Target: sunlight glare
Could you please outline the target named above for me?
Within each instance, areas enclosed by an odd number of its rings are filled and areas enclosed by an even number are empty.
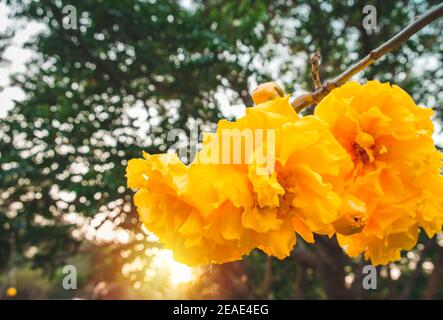
[[[171,282],[173,285],[177,285],[190,282],[194,279],[195,276],[193,272],[193,268],[181,263],[177,262],[173,257],[172,251],[168,250],[160,250],[156,256],[156,259],[159,259],[158,264],[169,269]]]

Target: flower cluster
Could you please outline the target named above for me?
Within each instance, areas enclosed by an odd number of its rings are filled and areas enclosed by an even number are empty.
[[[400,251],[414,247],[421,227],[431,236],[440,231],[443,223],[443,179],[440,174],[441,156],[434,146],[432,138],[433,128],[431,120],[432,111],[416,106],[409,95],[396,86],[371,81],[363,85],[351,82],[331,92],[317,107],[314,115],[300,117],[291,107],[288,96],[268,85],[262,86],[253,95],[256,107],[247,108],[245,117],[233,122],[223,120],[218,123],[217,132],[205,135],[202,148],[190,165],[184,165],[175,154],[145,155],[143,159],[130,159],[127,169],[128,187],[138,189],[134,201],[143,222],[148,229],[156,234],[165,247],[172,250],[176,260],[191,265],[229,262],[240,259],[255,248],[281,259],[288,256],[295,244],[297,234],[310,244],[314,242],[314,234],[337,236],[338,242],[351,257],[362,253],[374,264],[383,264],[399,258]]]
[[[353,169],[345,178],[345,197],[357,198],[362,209],[362,218],[366,221],[359,232],[348,234],[337,229],[337,238],[340,244],[350,256],[355,256],[363,252],[366,258],[370,258],[373,264],[384,264],[400,258],[400,251],[410,249],[416,244],[421,227],[431,237],[440,231],[443,223],[443,178],[441,174],[441,153],[436,150],[433,140],[432,110],[418,107],[409,95],[397,86],[371,81],[363,85],[351,82],[331,92],[316,108],[315,115],[327,122],[334,136],[346,150],[353,162]]]

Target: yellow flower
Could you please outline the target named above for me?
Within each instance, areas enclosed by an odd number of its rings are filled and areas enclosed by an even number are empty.
[[[314,242],[313,232],[332,235],[333,231],[331,223],[336,220],[341,201],[333,187],[342,185],[340,176],[349,171],[352,165],[348,155],[331,134],[326,123],[313,116],[300,119],[290,105],[288,96],[281,98],[277,98],[247,109],[246,116],[234,122],[220,121],[216,132],[204,144],[203,149],[198,155],[195,163],[207,162],[205,156],[217,154],[213,159],[221,161],[223,149],[228,144],[221,142],[226,133],[241,130],[244,134],[238,136],[240,148],[228,147],[228,158],[231,162],[219,164],[218,167],[228,166],[234,168],[248,179],[251,196],[242,206],[241,219],[241,227],[247,231],[243,233],[245,243],[250,243],[269,254],[278,258],[283,258],[289,255],[296,241],[295,232],[309,242]],[[261,135],[261,139],[257,139],[256,131],[263,129],[273,130],[273,140],[267,135]],[[272,158],[273,165],[256,160],[266,154]],[[244,154],[248,144],[253,146],[247,155]],[[242,159],[236,164],[231,164],[235,158]],[[236,158],[235,152],[241,152],[240,156]],[[250,137],[250,144],[245,140]],[[220,219],[226,218],[220,215]]]
[[[326,123],[313,116],[300,119],[290,105],[288,96],[261,103],[255,107],[247,109],[246,116],[234,122],[220,121],[217,132],[206,137],[203,148],[189,167],[182,164],[175,155],[144,155],[146,159],[132,159],[127,166],[128,187],[140,189],[133,198],[141,219],[148,229],[156,234],[164,245],[173,251],[177,260],[191,265],[228,262],[239,259],[254,248],[258,248],[275,257],[283,258],[289,255],[296,241],[296,233],[309,242],[315,241],[312,233],[333,234],[331,223],[336,220],[341,201],[334,187],[342,188],[341,177],[351,169],[351,159],[331,134]],[[261,130],[269,130],[264,134],[256,134]],[[227,134],[229,141],[223,141]]]
[[[232,183],[232,180],[226,181],[226,177],[236,178],[241,176],[228,167],[221,171],[211,170],[211,166],[197,165],[188,167],[181,163],[177,156],[172,154],[149,155],[145,153],[143,159],[133,159],[129,161],[127,171],[128,187],[139,189],[134,197],[134,202],[138,210],[141,220],[148,229],[156,234],[165,247],[172,250],[176,260],[191,265],[222,263],[237,260],[250,251],[251,247],[239,241],[241,230],[237,226],[240,220],[240,214],[234,203],[227,201],[217,189],[227,190],[227,183]],[[244,198],[249,196],[239,183],[236,188],[229,185],[233,201],[245,202]],[[225,212],[225,219],[215,234],[206,231],[211,228],[211,220]],[[218,179],[216,184],[212,184],[213,179]]]
[[[356,256],[363,252],[366,259],[370,259],[373,265],[386,264],[400,258],[401,250],[409,250],[417,243],[419,231],[418,223],[410,213],[414,211],[413,203],[400,203],[385,207],[379,206],[374,208],[369,211],[369,218],[368,222],[361,232],[346,236],[346,235],[337,234],[337,239],[348,255],[352,256]]]
[[[342,205],[340,211],[339,218],[333,222],[333,227],[335,228],[336,232],[342,235],[351,235],[360,232],[365,226],[367,222],[367,212],[365,203],[355,197],[348,195],[342,195]]]
[[[416,244],[421,227],[431,237],[441,230],[443,222],[443,179],[440,174],[442,157],[433,144],[432,111],[416,106],[408,94],[396,86],[371,81],[363,85],[351,82],[331,92],[317,107],[314,116],[299,117],[289,103],[289,97],[271,83],[261,86],[253,94],[256,106],[246,110],[246,115],[234,122],[220,121],[216,132],[205,135],[202,149],[189,166],[182,164],[174,154],[144,155],[144,159],[131,159],[127,168],[128,187],[138,189],[134,201],[143,222],[174,255],[177,260],[190,265],[228,262],[240,259],[254,248],[259,248],[267,254],[281,259],[287,257],[296,243],[296,233],[309,242],[314,242],[314,234],[337,235],[338,242],[351,257],[362,253],[375,264],[385,264],[399,258],[401,251],[412,248]]]
[[[259,104],[281,97],[285,95],[284,90],[279,86],[273,82],[268,82],[260,85],[252,92],[252,96],[254,103],[258,105]]]
[[[410,249],[417,241],[419,227],[423,227],[430,237],[441,230],[443,219],[443,205],[442,200],[443,180],[440,175],[441,165],[441,154],[436,149],[432,139],[433,127],[431,119],[432,111],[416,105],[410,96],[399,87],[372,81],[362,85],[354,82],[350,82],[334,90],[320,102],[315,111],[315,115],[327,122],[333,135],[347,151],[353,161],[353,169],[344,182],[345,186],[342,198],[353,199],[361,203],[356,206],[362,210],[349,210],[349,206],[343,205],[341,212],[341,220],[335,224],[339,242],[352,257],[364,252],[366,257],[371,259],[373,264],[383,264],[399,258],[401,250]]]

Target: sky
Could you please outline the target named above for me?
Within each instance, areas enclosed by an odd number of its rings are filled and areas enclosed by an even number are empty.
[[[31,50],[22,48],[23,44],[34,35],[44,30],[44,26],[35,22],[26,23],[25,29],[18,31],[13,40],[13,44],[7,48],[3,56],[6,61],[2,60],[0,64],[0,117],[4,117],[8,111],[14,106],[14,100],[20,100],[25,98],[23,92],[20,88],[11,86],[9,78],[13,72],[20,72],[25,71],[25,63],[32,57],[33,53]],[[12,26],[13,22],[8,17],[9,10],[5,3],[1,2],[0,5],[0,34],[5,32],[7,28]]]

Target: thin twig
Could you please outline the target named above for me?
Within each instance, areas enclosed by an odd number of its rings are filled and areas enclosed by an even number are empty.
[[[318,50],[311,56],[310,60],[311,68],[311,75],[314,85],[314,89],[316,90],[320,88],[322,84],[321,83],[319,68],[321,58],[321,54]]]
[[[317,103],[329,93],[329,92],[345,83],[353,76],[366,68],[388,53],[396,49],[424,27],[443,15],[443,2],[422,15],[415,18],[408,26],[386,42],[377,48],[373,50],[366,56],[341,74],[335,78],[324,83],[322,86],[311,93],[304,94],[298,97],[291,103],[293,107],[297,112],[315,103]]]

